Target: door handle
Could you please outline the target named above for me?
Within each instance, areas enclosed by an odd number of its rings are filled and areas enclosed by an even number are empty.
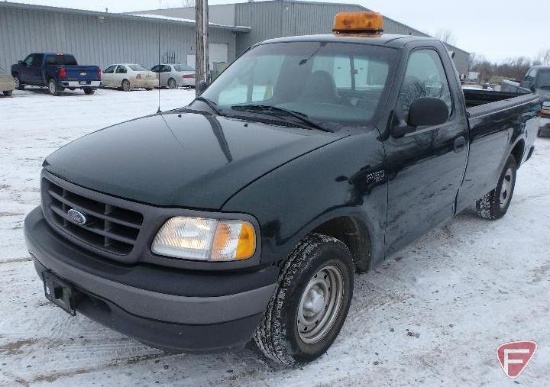
[[[461,137],[456,138],[454,142],[454,151],[457,152],[457,153],[461,151],[465,148],[466,142],[465,138],[463,136],[459,136]]]

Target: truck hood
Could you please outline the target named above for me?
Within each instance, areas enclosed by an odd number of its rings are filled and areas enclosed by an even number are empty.
[[[80,186],[111,195],[144,203],[161,206],[173,206],[200,209],[220,209],[229,198],[251,182],[283,164],[308,152],[337,140],[344,135],[300,128],[284,127],[257,122],[193,112],[171,112],[146,117],[116,125],[90,134],[74,141],[50,155],[44,162],[45,169],[51,173]]]

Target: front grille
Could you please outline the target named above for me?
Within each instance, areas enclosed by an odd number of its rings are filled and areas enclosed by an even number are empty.
[[[143,222],[143,215],[137,212],[94,199],[92,190],[89,195],[75,192],[71,189],[63,186],[63,182],[57,183],[44,177],[42,183],[43,203],[47,220],[59,230],[78,241],[83,242],[95,248],[117,255],[127,255],[131,253],[137,241],[139,232]],[[86,222],[81,225],[77,224],[69,217],[68,212],[72,209],[80,212],[86,216]]]

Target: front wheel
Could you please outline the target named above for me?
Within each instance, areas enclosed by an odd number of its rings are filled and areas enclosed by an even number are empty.
[[[4,96],[7,96],[8,97],[12,95],[12,91],[11,90],[9,91],[3,91]]]
[[[12,78],[14,78],[15,88],[19,90],[23,90],[25,88],[24,84],[22,84],[20,79],[17,75]]]
[[[54,79],[50,79],[48,82],[48,90],[50,94],[55,96],[59,95],[59,89]]]
[[[517,165],[514,156],[510,155],[507,160],[495,189],[490,192],[476,202],[476,209],[479,216],[484,219],[495,220],[504,216],[508,210],[513,194],[515,185]]]
[[[303,240],[289,257],[280,274],[278,287],[269,304],[263,319],[254,335],[254,339],[258,347],[268,358],[285,365],[311,361],[324,354],[335,340],[343,325],[350,306],[353,290],[354,264],[348,248],[339,240],[325,235],[313,234]]]

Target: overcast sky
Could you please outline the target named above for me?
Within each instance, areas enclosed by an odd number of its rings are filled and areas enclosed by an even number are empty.
[[[381,13],[391,18],[432,35],[442,30],[451,30],[456,46],[470,52],[483,55],[491,61],[502,61],[507,58],[521,56],[536,57],[542,49],[550,49],[550,0],[525,0],[515,2],[516,6],[511,7],[510,3],[500,0],[459,0],[455,1],[433,0],[349,0],[339,1],[323,0],[328,2],[358,4]],[[126,12],[153,9],[171,7],[184,5],[185,0],[119,0],[115,2],[108,0],[11,0],[16,2],[102,11],[108,6],[110,12]],[[210,0],[208,4],[223,4],[239,2],[228,0]]]

